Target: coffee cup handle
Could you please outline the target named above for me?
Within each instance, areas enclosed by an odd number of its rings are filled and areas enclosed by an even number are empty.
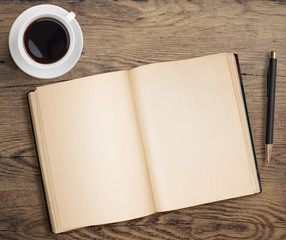
[[[75,17],[76,16],[74,12],[70,12],[66,17],[69,22],[71,22]]]

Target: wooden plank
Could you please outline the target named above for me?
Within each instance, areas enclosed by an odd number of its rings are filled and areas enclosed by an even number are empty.
[[[122,240],[129,239],[237,239],[238,237],[236,233],[239,233],[239,238],[246,239],[285,239],[285,233],[282,228],[274,232],[272,228],[260,226],[256,224],[240,223],[231,223],[218,220],[212,220],[196,219],[187,224],[181,225],[177,227],[173,225],[154,225],[146,231],[148,225],[138,226],[123,226],[104,228],[97,227],[92,230],[87,229],[80,232],[74,232],[63,235],[59,235],[56,237],[47,233],[47,235],[41,234],[29,234],[30,227],[27,233],[26,231],[9,233],[10,232],[0,232],[0,236],[4,239],[40,239],[44,237],[47,239],[118,239]],[[40,224],[34,226],[38,229]]]
[[[46,211],[42,207],[35,205],[32,212],[26,209],[18,209],[18,212],[23,213],[24,219],[18,218],[11,224],[7,223],[9,230],[0,230],[0,236],[5,239],[5,237],[18,236],[15,238],[28,239],[44,239],[48,238],[55,239],[69,239],[73,237],[78,238],[127,239],[144,239],[148,238],[153,239],[191,239],[195,238],[202,239],[212,239],[222,237],[219,239],[227,239],[239,237],[246,239],[283,239],[285,236],[285,226],[278,222],[274,225],[268,218],[264,216],[265,210],[262,212],[253,212],[253,214],[249,214],[248,209],[239,208],[244,211],[245,219],[242,217],[233,216],[233,219],[226,220],[221,217],[223,210],[223,215],[233,215],[233,209],[238,209],[237,205],[230,205],[228,211],[224,208],[218,206],[216,210],[219,211],[218,217],[211,213],[215,211],[213,208],[195,208],[164,213],[158,213],[151,216],[130,221],[107,225],[103,226],[89,227],[63,234],[57,235],[51,235],[47,221],[43,221],[42,214]],[[11,222],[11,217],[7,219]],[[272,208],[267,211],[273,211]]]
[[[281,20],[286,16],[283,6],[277,2],[262,3],[258,1],[225,3],[221,1],[204,3],[193,1],[185,1],[181,3],[169,3],[149,1],[145,2],[141,1],[120,2],[114,1],[80,1],[67,3],[63,1],[49,1],[77,13],[77,18],[82,27],[85,43],[82,57],[74,69],[57,80],[68,79],[105,72],[132,68],[139,65],[162,61],[174,60],[198,56],[227,51],[234,51],[240,53],[243,61],[248,58],[247,71],[252,74],[261,75],[266,73],[267,56],[270,49],[278,50],[280,75],[286,76],[285,57],[283,53],[285,40],[284,27]],[[7,44],[1,44],[0,49],[0,65],[1,77],[0,86],[10,86],[34,83],[41,85],[51,80],[40,80],[26,75],[17,68],[9,54]],[[7,43],[9,30],[18,14],[30,6],[38,4],[23,1],[3,1],[0,9],[1,23],[1,42]]]

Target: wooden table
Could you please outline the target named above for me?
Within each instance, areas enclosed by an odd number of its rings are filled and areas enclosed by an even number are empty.
[[[202,1],[141,0],[127,1],[120,0],[108,1],[75,0],[63,1],[44,1],[62,7],[77,14],[77,19],[82,27],[84,38],[84,48],[80,60],[70,72],[56,79],[42,80],[28,76],[17,67],[10,56],[8,46],[8,34],[14,20],[24,10],[34,5],[44,3],[40,1],[0,0],[0,220],[0,239],[143,239],[286,239],[286,82],[286,1],[278,1]],[[105,72],[127,69],[150,63],[188,58],[227,51],[239,54],[247,101],[256,150],[263,191],[261,194],[209,204],[181,210],[157,214],[131,221],[103,226],[88,227],[63,234],[55,235],[50,232],[36,156],[25,93],[37,86]],[[266,75],[269,53],[274,48],[278,53],[278,73],[277,80],[274,146],[271,164],[266,164],[264,152],[266,101]]]

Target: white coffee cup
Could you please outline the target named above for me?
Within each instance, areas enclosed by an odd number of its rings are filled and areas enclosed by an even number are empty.
[[[79,60],[83,47],[83,37],[81,29],[75,18],[75,14],[72,12],[68,12],[64,9],[54,5],[44,4],[29,8],[20,15],[14,22],[9,35],[9,47],[12,58],[20,69],[26,73],[32,76],[45,79],[54,78],[62,75],[69,71],[77,62]],[[23,38],[24,40],[24,33],[31,23],[42,18],[52,18],[58,21],[64,25],[69,35],[69,47],[66,53],[62,58],[55,62],[47,64],[43,64],[36,61],[30,57],[25,48]]]

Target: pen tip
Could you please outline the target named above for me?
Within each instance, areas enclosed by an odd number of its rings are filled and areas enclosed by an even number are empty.
[[[275,51],[271,51],[271,58],[276,59],[276,52]]]
[[[267,144],[265,145],[266,149],[265,148],[266,152],[265,150],[266,155],[266,159],[269,164],[271,156],[272,148],[272,144]]]

